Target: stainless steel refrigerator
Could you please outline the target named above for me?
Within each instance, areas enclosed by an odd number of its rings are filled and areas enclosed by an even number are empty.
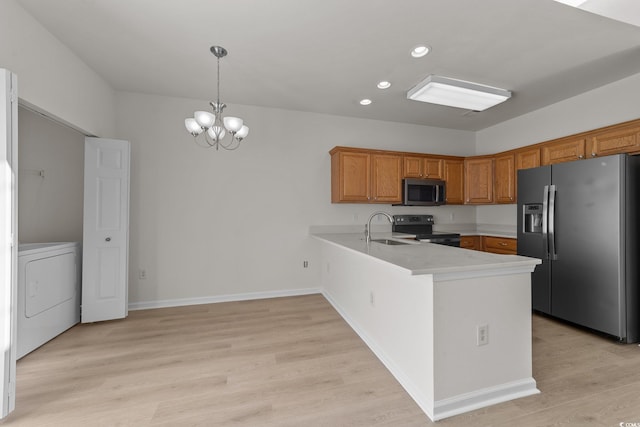
[[[638,342],[640,330],[638,281],[639,245],[638,209],[640,182],[640,158],[621,154],[546,166],[518,171],[518,241],[518,254],[543,259],[532,274],[532,309],[615,337],[622,342]]]

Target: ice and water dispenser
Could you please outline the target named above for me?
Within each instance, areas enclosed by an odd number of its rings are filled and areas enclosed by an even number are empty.
[[[523,214],[524,218],[523,225],[523,233],[542,233],[543,213],[543,204],[523,204]]]

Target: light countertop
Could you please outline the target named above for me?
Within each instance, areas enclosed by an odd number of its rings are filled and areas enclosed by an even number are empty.
[[[315,233],[311,235],[320,240],[352,250],[375,258],[406,270],[412,275],[476,272],[483,270],[517,269],[528,268],[532,271],[534,266],[542,262],[538,259],[515,255],[501,255],[429,243],[414,242],[404,245],[389,245],[373,242],[366,244],[363,233]],[[400,233],[386,233],[373,233],[373,239],[398,239],[404,236]]]
[[[516,226],[510,226],[490,224],[454,224],[440,225],[436,224],[433,230],[441,231],[445,231],[458,233],[464,236],[472,235],[487,236],[510,238],[517,238],[517,233]]]

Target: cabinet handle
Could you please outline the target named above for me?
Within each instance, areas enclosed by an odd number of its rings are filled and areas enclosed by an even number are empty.
[[[429,177],[429,174],[426,174],[425,177]]]
[[[584,157],[584,155],[578,155],[577,158],[579,159],[583,159]]]
[[[497,243],[501,246],[507,246],[508,244],[504,242],[499,242]]]
[[[597,153],[593,153],[592,151],[591,155],[592,157],[596,157],[597,155]]]

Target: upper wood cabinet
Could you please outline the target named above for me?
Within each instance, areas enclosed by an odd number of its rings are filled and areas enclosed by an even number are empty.
[[[443,159],[425,156],[409,156],[405,155],[403,158],[403,173],[405,178],[422,178],[443,179]]]
[[[489,204],[494,202],[493,187],[493,158],[486,157],[480,158],[468,158],[464,160],[464,172],[465,182],[464,186],[465,198],[465,203],[470,204]]]
[[[517,199],[517,170],[595,157],[621,153],[640,154],[640,119],[631,121],[500,153],[493,156],[478,156],[465,158],[452,156],[344,147],[336,147],[331,150],[331,190],[333,203],[402,203],[402,178],[426,178],[443,179],[446,183],[446,204],[478,204],[515,203]]]
[[[443,162],[444,180],[446,183],[446,204],[464,204],[464,162],[462,159],[458,160],[454,159],[445,159]]]
[[[637,125],[610,129],[595,134],[589,137],[588,144],[588,152],[591,157],[602,156],[621,153],[630,153],[640,151],[640,125],[636,124]]]
[[[516,170],[527,169],[541,166],[541,161],[540,148],[538,147],[532,148],[527,147],[515,151],[515,166]]]
[[[495,201],[498,203],[515,203],[516,199],[515,154],[503,154],[495,157],[494,170],[495,175],[494,178]]]
[[[402,156],[398,155],[384,154],[371,154],[372,175],[371,189],[372,203],[400,203],[402,200]]]
[[[584,136],[579,138],[568,138],[556,141],[543,145],[541,149],[542,155],[542,164],[547,165],[570,161],[585,159],[586,139]]]
[[[331,151],[331,199],[332,203],[346,202],[361,202],[365,203],[369,202],[371,191],[371,155],[365,152]]]
[[[364,150],[350,150],[336,147],[331,152],[331,195],[332,203],[400,203],[402,198],[401,189],[402,175],[402,155],[380,153]]]

